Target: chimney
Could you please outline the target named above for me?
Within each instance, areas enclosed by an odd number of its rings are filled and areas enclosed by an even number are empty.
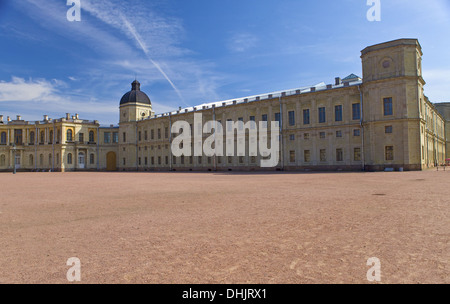
[[[21,116],[19,115],[17,115],[17,121],[20,121],[21,120]]]
[[[0,122],[4,122],[3,121],[4,116],[2,115],[0,115]]]
[[[7,120],[9,123],[11,120],[11,119],[8,115]]]
[[[75,119],[78,120],[79,118],[79,114],[75,114]]]
[[[342,81],[340,77],[336,77],[335,80],[335,85],[341,85],[342,83]]]
[[[66,113],[66,120],[70,120],[70,113]]]
[[[48,115],[44,115],[44,121],[48,121],[49,120]]]

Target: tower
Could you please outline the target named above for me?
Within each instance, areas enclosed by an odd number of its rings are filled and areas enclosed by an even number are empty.
[[[137,167],[137,158],[138,144],[137,127],[138,121],[152,117],[154,113],[150,99],[145,93],[140,90],[140,83],[136,80],[132,82],[132,89],[121,98],[120,105],[119,139],[119,167],[123,170],[135,170]]]
[[[417,170],[422,168],[423,164],[422,146],[424,140],[420,133],[423,126],[425,98],[423,94],[423,87],[425,83],[422,77],[422,52],[421,47],[417,39],[400,39],[367,47],[362,51],[363,83],[362,87],[363,97],[363,117],[366,163],[370,168],[381,170],[387,167],[394,168],[403,168],[407,170]]]

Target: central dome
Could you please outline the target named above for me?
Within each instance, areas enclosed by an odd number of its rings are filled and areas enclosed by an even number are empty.
[[[121,98],[120,105],[123,105],[129,103],[139,103],[152,105],[149,97],[145,93],[140,90],[140,84],[136,79],[132,84],[132,90],[128,92]]]

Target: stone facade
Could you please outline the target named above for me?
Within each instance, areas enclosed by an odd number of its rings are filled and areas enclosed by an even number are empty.
[[[187,121],[195,133],[198,122],[194,118],[194,114],[202,114],[201,127],[209,121],[220,122],[225,129],[227,121],[259,121],[280,121],[280,162],[272,170],[383,170],[387,169],[420,170],[444,163],[449,151],[450,104],[432,104],[424,94],[424,81],[421,68],[422,48],[416,39],[401,39],[368,47],[361,54],[363,74],[362,79],[353,74],[343,79],[336,78],[333,85],[321,84],[311,87],[234,100],[213,103],[157,115],[152,110],[150,99],[140,91],[140,85],[136,80],[132,85],[133,89],[121,99],[119,127],[101,127],[97,121],[92,122],[80,120],[77,115],[56,120],[45,119],[40,122],[26,122],[19,119],[12,121],[0,122],[0,133],[2,137],[0,148],[0,171],[11,170],[15,161],[20,170],[44,170],[65,171],[82,170],[133,171],[219,171],[240,170],[244,171],[263,170],[260,165],[261,155],[246,153],[229,156],[224,151],[223,156],[173,156],[171,143],[175,135],[170,131],[176,121]],[[198,148],[212,134],[202,134],[191,145],[192,150]],[[247,134],[244,141],[250,143],[255,140]],[[225,138],[218,138],[216,143],[224,144]],[[17,151],[12,150],[15,142]],[[267,141],[271,139],[268,132]]]

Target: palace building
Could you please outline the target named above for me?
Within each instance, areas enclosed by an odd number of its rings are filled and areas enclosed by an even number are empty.
[[[236,154],[232,156],[173,156],[171,144],[174,137],[170,130],[176,121],[187,121],[194,130],[194,113],[202,113],[203,122],[216,121],[224,125],[229,121],[256,121],[278,121],[280,125],[280,163],[272,170],[420,170],[442,164],[449,158],[450,121],[450,103],[432,104],[424,94],[425,81],[422,77],[422,49],[417,39],[400,39],[367,47],[361,52],[362,68],[362,78],[352,74],[342,79],[336,78],[333,84],[324,84],[238,99],[212,103],[161,114],[155,114],[149,97],[141,90],[139,81],[135,80],[130,91],[120,99],[120,120],[118,126],[101,127],[98,121],[88,121],[80,119],[77,114],[53,120],[45,115],[43,121],[31,122],[22,120],[18,115],[15,120],[0,115],[0,171],[20,170],[25,171],[74,171],[81,170],[104,171],[225,171],[238,170],[247,171],[267,169],[259,166],[262,155]],[[192,142],[192,149],[202,142]],[[202,134],[202,141],[211,135]]]

